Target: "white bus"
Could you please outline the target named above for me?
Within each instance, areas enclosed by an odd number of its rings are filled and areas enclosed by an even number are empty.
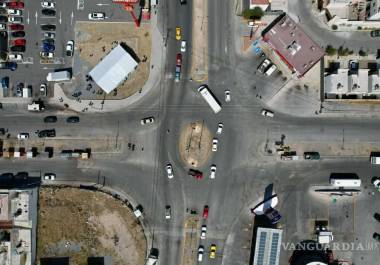
[[[332,186],[339,187],[360,187],[361,185],[361,181],[359,177],[356,174],[352,173],[332,173],[330,176],[330,183]]]
[[[210,92],[206,85],[201,85],[198,89],[198,91],[206,101],[215,113],[217,113],[221,110],[221,106],[220,105],[215,98]]]

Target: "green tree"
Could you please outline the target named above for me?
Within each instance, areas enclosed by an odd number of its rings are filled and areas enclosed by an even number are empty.
[[[327,54],[327,55],[332,56],[336,54],[337,52],[337,50],[333,47],[331,45],[327,45],[326,49],[325,50]]]
[[[366,52],[362,50],[359,51],[359,56],[367,56],[367,52]]]
[[[259,7],[255,7],[254,9],[245,9],[242,14],[243,14],[243,17],[247,19],[262,19],[260,18],[264,15],[264,11]]]
[[[333,26],[332,24],[332,29],[335,30],[339,29],[338,28],[338,26],[334,24]]]

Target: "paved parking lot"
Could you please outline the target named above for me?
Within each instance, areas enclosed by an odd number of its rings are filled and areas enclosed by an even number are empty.
[[[118,4],[114,4],[108,0],[98,0],[94,1],[86,0],[68,0],[63,2],[59,1],[55,2],[55,16],[47,16],[42,14],[42,7],[40,1],[27,1],[23,10],[23,21],[26,43],[26,49],[23,55],[23,61],[18,63],[18,68],[14,71],[6,70],[2,71],[0,77],[9,76],[10,80],[10,87],[14,86],[18,83],[24,83],[24,87],[31,85],[34,91],[33,95],[38,96],[38,89],[41,82],[46,82],[46,77],[47,73],[56,69],[65,68],[71,68],[72,64],[72,57],[66,56],[66,48],[67,40],[74,40],[74,26],[77,21],[88,21],[88,14],[92,12],[104,12],[106,16],[105,22],[133,21],[130,14],[124,10],[122,5]],[[40,54],[42,48],[45,31],[41,30],[41,25],[50,24],[57,26],[55,30],[50,32],[55,33],[54,43],[55,47],[54,60],[41,61]],[[11,35],[9,30],[9,40],[12,41]],[[11,90],[10,95],[15,94]],[[50,86],[48,90],[53,90]],[[95,21],[94,23],[100,23]]]

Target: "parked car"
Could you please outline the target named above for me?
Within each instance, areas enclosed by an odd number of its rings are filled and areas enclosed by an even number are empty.
[[[203,219],[207,219],[209,214],[209,206],[207,205],[205,205],[203,210],[203,214],[202,215]]]
[[[22,61],[23,59],[23,55],[21,54],[8,54],[8,60],[11,61]]]
[[[13,52],[25,52],[25,46],[19,45],[15,46],[13,46],[9,49]]]
[[[217,169],[216,165],[211,165],[210,168],[210,179],[215,179],[216,173],[216,169]]]
[[[225,90],[225,102],[230,102],[231,101],[230,90]]]
[[[45,43],[47,42],[43,43],[43,51],[46,52],[53,52],[55,50],[55,46],[53,44]]]
[[[57,122],[57,117],[55,116],[47,116],[44,118],[44,122],[47,123],[53,123]]]
[[[207,227],[206,225],[202,225],[201,230],[200,238],[203,240],[206,239]]]
[[[55,3],[46,1],[42,1],[44,2],[41,2],[41,6],[44,8],[54,9],[55,7]]]
[[[55,180],[56,176],[56,174],[52,173],[45,173],[44,176],[44,180]]]
[[[66,48],[66,56],[71,56],[69,57],[73,56],[74,47],[74,43],[73,40],[69,40],[67,43]]]
[[[71,116],[67,118],[66,121],[68,123],[78,123],[80,122],[80,118],[77,116]]]
[[[55,129],[46,129],[48,130],[43,130],[38,133],[38,137],[42,138],[47,137],[55,137],[56,135]]]
[[[176,37],[175,35],[176,40],[181,40],[181,28],[180,27],[176,27],[175,31]]]
[[[271,65],[271,61],[268,59],[266,59],[259,65],[258,70],[260,73],[264,73],[266,70]]]
[[[215,244],[212,244],[210,247],[210,253],[209,255],[210,259],[215,259],[216,255],[216,251],[217,249]]]
[[[142,125],[149,124],[154,122],[154,117],[146,117],[148,118],[143,118],[141,121],[141,123]]]
[[[217,131],[216,132],[217,134],[221,134],[223,130],[223,123],[218,123]]]
[[[166,166],[167,177],[170,179],[172,179],[174,176],[172,166],[169,162]]]
[[[375,176],[373,178],[372,176],[371,182],[374,186],[375,188],[379,190],[380,193],[380,178]]]
[[[47,95],[47,85],[45,83],[41,83],[40,86],[40,96],[42,97],[46,97]]]
[[[176,57],[176,65],[181,66],[182,62],[182,54],[180,53],[178,53]]]
[[[380,37],[380,30],[374,30],[370,32],[370,36],[373,37]]]
[[[171,219],[171,206],[170,205],[166,205],[165,210],[165,219]]]
[[[379,213],[375,213],[374,215],[375,221],[376,219],[379,223],[380,221],[380,214]]]
[[[262,109],[261,114],[265,117],[269,117],[273,118],[274,117],[274,113],[271,111],[266,109]]]
[[[47,45],[54,45],[54,39],[47,38],[49,39],[44,39],[43,42],[43,44],[47,43]]]
[[[320,154],[317,152],[304,152],[304,159],[309,160],[319,160],[320,158]]]
[[[24,8],[24,3],[22,2],[8,2],[6,3],[8,8],[12,8],[15,9],[20,8],[20,9]]]
[[[23,22],[23,21],[22,17],[9,17],[9,22],[11,23],[18,24],[22,24]]]
[[[54,58],[54,53],[50,52],[40,52],[40,56],[41,58],[50,59]]]
[[[55,37],[55,33],[49,32],[44,32],[44,38],[49,39],[54,39]]]
[[[203,173],[201,171],[193,169],[189,169],[188,174],[188,175],[193,177],[198,180],[202,179],[203,177]]]
[[[215,152],[217,151],[218,143],[218,139],[214,138],[212,142],[212,151]]]
[[[204,251],[204,247],[203,246],[199,246],[198,251],[198,262],[202,262],[203,258]]]
[[[29,133],[19,133],[17,136],[18,139],[28,139],[29,137]]]
[[[17,68],[17,63],[13,62],[2,62],[4,63],[0,63],[0,69],[8,69],[12,71],[16,70]]]
[[[185,0],[180,0],[180,4],[183,5],[185,5],[187,1]]]
[[[10,27],[11,30],[24,30],[24,26],[20,24],[11,24]]]
[[[56,28],[56,26],[51,24],[43,24],[45,25],[41,25],[41,30],[48,31],[54,31]]]
[[[374,239],[379,242],[380,242],[380,234],[375,232],[373,235],[373,239]]]
[[[41,12],[43,15],[48,16],[54,16],[56,15],[56,11],[52,9],[42,9]]]
[[[6,16],[0,16],[0,22],[6,23],[7,21],[8,23],[8,17]]]
[[[186,42],[187,41],[183,40],[181,42],[181,52],[186,52]]]
[[[88,19],[91,20],[104,20],[105,18],[105,13],[101,12],[92,12],[94,13],[90,13],[88,16]]]
[[[8,9],[8,13],[9,15],[18,16],[22,16],[22,11],[17,9]]]
[[[15,38],[24,37],[25,36],[25,32],[23,31],[15,31],[11,33],[11,36]]]
[[[0,23],[0,30],[6,30],[6,24],[2,23]]]
[[[12,41],[12,45],[17,46],[17,45],[24,46],[26,45],[26,39],[17,39]]]

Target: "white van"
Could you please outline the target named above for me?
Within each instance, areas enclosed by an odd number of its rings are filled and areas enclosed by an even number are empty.
[[[269,76],[277,69],[276,65],[272,64],[272,66],[267,69],[265,73],[265,75]]]
[[[156,7],[158,4],[158,0],[150,0],[151,4],[151,7]]]

